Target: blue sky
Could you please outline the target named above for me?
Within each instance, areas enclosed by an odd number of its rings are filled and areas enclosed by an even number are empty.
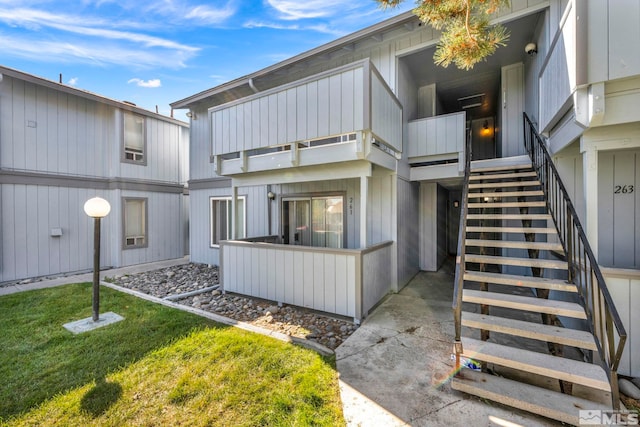
[[[144,108],[155,110],[156,104],[162,114],[170,114],[169,103],[260,69],[408,10],[414,5],[413,0],[406,1],[398,9],[380,10],[374,0],[236,0],[203,2],[195,0],[163,0],[152,2],[128,0],[0,0],[0,64],[55,81],[62,75],[65,83],[115,99],[131,101]],[[185,119],[183,111],[175,113],[177,118]]]

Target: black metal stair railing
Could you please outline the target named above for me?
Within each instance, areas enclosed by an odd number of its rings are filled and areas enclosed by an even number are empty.
[[[625,344],[627,335],[611,296],[573,205],[545,144],[528,116],[524,112],[524,133],[525,145],[544,192],[548,209],[553,219],[566,255],[569,268],[569,281],[577,286],[580,300],[586,312],[588,323],[600,354],[611,386],[613,408],[619,410],[619,394],[617,376],[617,371]]]
[[[461,339],[462,294],[464,285],[465,263],[465,253],[466,227],[468,208],[468,200],[469,186],[470,168],[472,153],[472,136],[471,129],[469,129],[466,140],[465,149],[465,162],[463,192],[460,204],[460,217],[458,241],[455,273],[454,286],[454,295],[452,308],[454,313],[455,337],[454,351],[455,355],[456,373],[460,371],[460,356],[463,351]]]

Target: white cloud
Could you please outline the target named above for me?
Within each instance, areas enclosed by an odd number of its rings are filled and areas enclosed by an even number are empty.
[[[213,24],[220,24],[235,14],[235,9],[229,3],[222,8],[217,9],[204,5],[197,6],[192,8],[185,14],[185,18],[189,20],[194,20],[206,25]]]
[[[73,77],[68,80],[68,84],[72,86],[78,85],[77,84],[79,79],[77,78],[79,77]]]
[[[303,26],[296,24],[287,25],[270,22],[263,22],[251,20],[244,23],[243,27],[248,29],[259,28],[266,28],[279,30],[302,31],[313,31],[321,33],[333,35],[338,37],[347,33],[343,30],[336,30],[325,24]]]
[[[107,63],[147,68],[158,66],[173,68],[186,67],[185,61],[193,57],[201,49],[168,39],[147,34],[142,32],[113,29],[111,20],[94,17],[52,13],[33,9],[0,9],[0,21],[13,26],[20,26],[31,30],[33,35],[26,34],[17,39],[20,49],[10,44],[3,44],[3,53],[40,60],[40,55],[65,61],[81,58],[88,62],[99,63]],[[41,37],[40,31],[43,27],[59,31],[54,38]],[[121,21],[118,25],[124,25]],[[47,41],[53,39],[57,41]]]
[[[279,12],[281,19],[292,20],[329,17],[339,13],[343,13],[345,8],[345,2],[341,0],[309,0],[305,1],[293,0],[267,0],[269,5]]]
[[[140,87],[151,88],[156,88],[161,86],[161,82],[160,79],[155,79],[145,80],[147,81],[137,78],[132,78],[126,83],[136,83],[136,85]]]
[[[124,66],[128,68],[174,68],[184,66],[184,62],[191,57],[191,53],[179,52],[174,52],[170,54],[164,51],[153,52],[133,47],[103,44],[97,50],[94,42],[85,40],[64,42],[53,42],[27,37],[4,37],[0,34],[0,46],[3,46],[2,55],[25,58],[38,61],[61,62],[69,63],[80,62],[97,65],[114,64]]]

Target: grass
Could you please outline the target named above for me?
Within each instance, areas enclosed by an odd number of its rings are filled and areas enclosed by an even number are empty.
[[[342,415],[334,360],[305,349],[267,337],[218,324],[195,315],[155,304],[106,288],[101,288],[101,312],[113,311],[125,317],[124,321],[78,335],[70,334],[62,325],[91,315],[91,284],[76,284],[0,297],[0,322],[2,329],[0,360],[0,425],[91,425],[102,426],[141,425],[247,426],[268,425],[344,425]]]

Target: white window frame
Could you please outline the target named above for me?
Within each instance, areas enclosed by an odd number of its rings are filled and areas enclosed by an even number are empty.
[[[209,200],[209,207],[210,227],[209,231],[210,237],[210,248],[219,248],[219,243],[214,243],[214,231],[216,228],[214,221],[216,221],[213,208],[213,202],[226,201],[231,202],[232,198],[231,196],[212,196]],[[243,235],[238,234],[236,237],[240,239],[246,237],[247,223],[247,208],[246,195],[236,197],[238,201],[242,201],[244,207],[243,211],[242,226]],[[230,223],[231,216],[229,214],[227,217],[228,224],[227,225],[227,234],[231,230]],[[228,240],[232,239],[230,234],[227,239],[218,239],[218,241],[223,240]]]
[[[121,160],[122,162],[146,166],[147,164],[147,146],[146,117],[142,115],[127,111],[122,111],[122,141],[121,148],[122,146]],[[142,133],[143,147],[142,151],[127,146],[127,141],[125,124],[127,115],[136,118],[140,118],[143,120],[142,127]]]
[[[148,233],[148,198],[136,197],[122,197],[122,238],[123,236],[122,245],[123,249],[129,249],[144,248],[148,247],[149,238]],[[127,236],[126,213],[127,203],[131,201],[139,201],[143,202],[144,216],[143,220],[144,222],[144,235],[131,236]],[[128,241],[133,239],[133,243],[129,245]]]

